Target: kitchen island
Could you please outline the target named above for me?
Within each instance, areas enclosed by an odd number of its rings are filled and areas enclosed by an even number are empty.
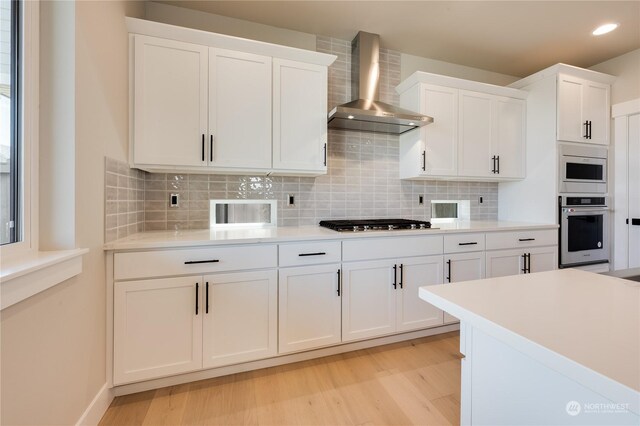
[[[461,417],[462,424],[604,424],[640,424],[640,283],[571,269],[423,287],[419,289],[420,298],[461,319],[462,382]]]

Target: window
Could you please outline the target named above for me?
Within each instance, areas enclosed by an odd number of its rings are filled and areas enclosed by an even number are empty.
[[[20,3],[15,0],[0,0],[0,173],[0,245],[22,241],[21,224],[22,226],[21,207],[21,157],[22,148],[20,131],[21,127],[20,106],[21,91],[20,82],[21,77],[20,60]]]

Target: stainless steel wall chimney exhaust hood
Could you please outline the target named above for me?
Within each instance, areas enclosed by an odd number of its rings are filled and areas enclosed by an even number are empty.
[[[352,97],[353,101],[335,107],[328,114],[328,128],[365,131],[398,135],[433,122],[433,118],[391,105],[379,101],[379,35],[360,31],[352,42],[352,62],[351,77]]]

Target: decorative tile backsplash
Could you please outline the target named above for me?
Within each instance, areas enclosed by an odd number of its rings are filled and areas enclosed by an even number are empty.
[[[144,191],[137,189],[132,192],[117,191],[116,196],[136,197],[134,202],[128,197],[126,205],[135,209],[135,218],[127,212],[126,219],[134,221],[121,224],[108,216],[116,213],[107,213],[107,241],[116,234],[119,238],[133,230],[200,229],[209,228],[209,199],[278,199],[278,226],[314,225],[324,218],[384,218],[397,217],[428,220],[431,216],[430,200],[470,200],[471,220],[497,220],[498,183],[439,181],[400,181],[399,176],[399,136],[329,129],[328,138],[328,174],[317,178],[147,173],[135,170],[131,171],[136,184],[144,181]],[[329,69],[329,108],[351,100],[351,42],[318,36],[317,51],[338,55],[337,59]],[[400,52],[380,49],[380,100],[398,106],[399,100],[395,88],[400,82]],[[178,207],[168,206],[171,193],[178,193],[180,202]],[[287,194],[295,195],[295,206],[287,206]],[[424,195],[424,204],[419,206],[418,195]],[[114,209],[113,204],[108,204],[108,212]],[[112,187],[107,180],[107,194]],[[108,169],[106,178],[113,179]],[[121,198],[109,201],[121,203]],[[125,176],[119,167],[119,175]]]
[[[114,160],[110,158],[105,158],[105,242],[109,242],[144,230],[144,195],[145,177],[147,173],[136,169],[131,169],[127,163]]]

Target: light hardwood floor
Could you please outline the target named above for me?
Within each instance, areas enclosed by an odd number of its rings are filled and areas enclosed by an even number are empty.
[[[459,424],[460,376],[459,333],[453,332],[439,335],[307,361],[212,379],[124,396],[115,399],[101,421],[100,425],[193,425],[197,424],[228,425],[242,424],[253,425],[343,425],[357,424],[396,425],[414,424],[421,425],[440,425]]]

